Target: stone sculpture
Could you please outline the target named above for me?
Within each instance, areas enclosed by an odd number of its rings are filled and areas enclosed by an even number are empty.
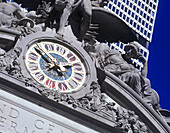
[[[23,13],[17,3],[13,2],[5,3],[7,2],[1,2],[0,5],[0,26],[9,27],[10,27],[12,23],[15,23],[19,21],[20,19],[25,17],[24,13]]]

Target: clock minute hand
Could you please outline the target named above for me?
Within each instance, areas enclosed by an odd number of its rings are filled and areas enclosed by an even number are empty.
[[[44,60],[48,63],[52,62],[51,61],[43,55],[41,51],[35,47],[36,48],[34,48],[37,53],[41,55]]]
[[[37,42],[36,44],[41,51],[44,52],[51,61],[55,66],[60,67],[58,68],[62,71],[61,72],[67,71],[66,70],[62,65],[58,64],[57,63],[55,59],[49,54],[42,49],[38,44]],[[50,65],[50,67],[53,67],[53,65]]]

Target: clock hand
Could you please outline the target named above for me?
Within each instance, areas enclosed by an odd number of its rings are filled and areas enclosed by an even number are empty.
[[[37,53],[40,54],[43,59],[49,64],[51,64],[49,59],[44,56],[40,50],[35,47],[36,48],[34,48]]]
[[[55,59],[49,54],[42,49],[38,44],[37,42],[36,44],[41,51],[45,53],[44,54],[48,55],[47,56],[55,66],[59,67],[60,70],[57,70],[63,72],[67,70],[61,65],[59,63],[58,65]],[[53,67],[52,63],[50,66],[51,67]]]

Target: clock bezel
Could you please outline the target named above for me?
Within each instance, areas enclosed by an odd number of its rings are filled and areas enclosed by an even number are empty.
[[[40,83],[32,77],[30,73],[27,69],[25,62],[25,58],[27,50],[34,44],[38,42],[47,41],[60,44],[61,45],[68,48],[69,49],[76,54],[84,65],[85,66],[86,74],[85,81],[81,87],[77,90],[75,90],[71,92],[61,92],[64,94],[70,94],[77,98],[82,97],[89,92],[90,92],[90,86],[93,81],[96,82],[97,82],[96,69],[92,60],[86,51],[80,46],[81,44],[79,41],[75,40],[71,40],[68,42],[65,41],[57,38],[55,38],[53,34],[49,34],[41,32],[42,33],[35,33],[28,36],[18,43],[17,42],[17,46],[22,48],[22,52],[20,56],[21,64],[21,68],[25,68],[21,70],[22,74],[27,77],[30,78],[34,79],[39,85]],[[52,89],[46,88],[50,90]]]

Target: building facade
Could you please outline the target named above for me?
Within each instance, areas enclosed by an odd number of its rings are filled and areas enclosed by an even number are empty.
[[[105,8],[109,10],[115,14],[115,15],[121,19],[131,28],[135,31],[137,36],[138,36],[139,41],[144,47],[148,48],[148,44],[151,42],[152,38],[155,21],[158,4],[158,0],[111,0],[107,5]]]

